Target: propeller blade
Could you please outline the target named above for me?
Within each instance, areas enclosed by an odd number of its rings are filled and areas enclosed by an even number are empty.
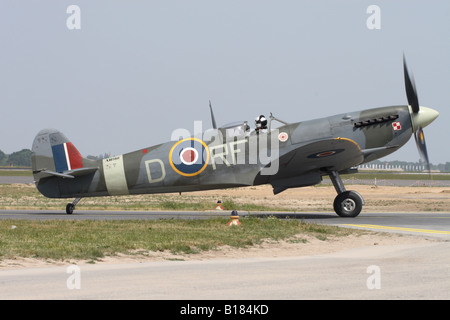
[[[416,142],[416,143],[421,159],[425,162],[428,172],[431,173],[429,160],[428,156],[427,151],[423,130],[420,126],[415,132],[414,134]]]
[[[405,59],[405,57],[403,54],[404,77],[405,79],[405,86],[408,103],[411,107],[414,114],[419,112],[419,104],[418,100],[417,93],[414,81],[409,75]]]

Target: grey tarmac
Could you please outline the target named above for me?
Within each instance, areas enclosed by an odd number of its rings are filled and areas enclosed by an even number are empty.
[[[177,299],[199,300],[204,299],[266,299],[270,300],[323,299],[450,299],[450,265],[450,242],[431,242],[426,244],[361,247],[329,254],[295,257],[279,257],[224,259],[201,261],[174,261],[116,264],[83,265],[79,267],[79,289],[70,285],[72,274],[66,266],[21,269],[0,271],[0,299],[162,299],[170,300]]]

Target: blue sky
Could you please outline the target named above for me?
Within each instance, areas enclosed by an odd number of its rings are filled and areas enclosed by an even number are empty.
[[[424,129],[431,163],[450,162],[449,134],[450,114],[450,1],[297,1],[238,0],[66,1],[12,1],[0,1],[0,85],[1,89],[0,150],[8,153],[30,147],[37,132],[44,128],[55,128],[65,133],[84,155],[121,154],[170,140],[171,132],[178,127],[194,131],[194,121],[201,120],[207,130],[210,126],[208,100],[212,101],[218,125],[240,120],[253,120],[257,115],[273,113],[276,117],[292,122],[307,120],[345,112],[390,105],[406,104],[402,64],[403,52],[415,79],[420,104],[440,111],[439,119]],[[419,157],[413,137],[404,148],[386,158],[390,160],[418,161]],[[68,30],[66,22],[70,15],[66,11],[69,4],[80,7],[81,30]],[[370,16],[366,11],[371,4],[380,7],[380,30],[370,30],[365,23]]]

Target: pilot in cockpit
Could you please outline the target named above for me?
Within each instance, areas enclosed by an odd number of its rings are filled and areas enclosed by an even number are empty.
[[[256,129],[255,127],[256,134],[260,134],[258,133],[262,130],[265,130],[261,132],[266,132],[267,128],[267,120],[264,115],[261,115],[255,119],[255,123]]]

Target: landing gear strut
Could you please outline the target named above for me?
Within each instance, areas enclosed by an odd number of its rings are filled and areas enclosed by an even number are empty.
[[[72,214],[74,210],[76,205],[81,199],[82,198],[76,198],[72,203],[68,203],[66,207],[66,213],[68,214]]]
[[[362,197],[358,192],[354,191],[347,191],[340,177],[338,172],[333,171],[328,174],[338,194],[333,203],[334,209],[337,214],[342,217],[354,217],[358,216],[361,211],[364,204],[364,201]]]

